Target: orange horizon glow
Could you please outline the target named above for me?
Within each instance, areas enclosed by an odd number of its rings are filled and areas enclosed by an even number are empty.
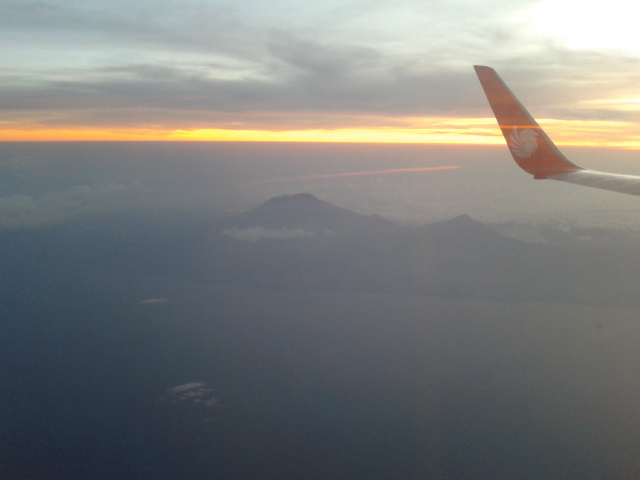
[[[23,128],[0,128],[0,142],[114,141],[203,141],[226,142],[298,142],[321,143],[395,143],[418,144],[493,145],[504,145],[504,140],[493,118],[460,119],[437,119],[430,122],[428,118],[416,125],[415,118],[407,127],[395,127],[347,128],[273,131],[265,130],[197,129],[189,130],[118,128],[93,129],[84,127],[61,129]],[[574,121],[547,119],[539,122],[558,146],[578,146],[640,148],[640,138],[634,135],[635,125],[622,122],[588,121]]]
[[[273,131],[259,130],[198,129],[194,130],[161,130],[121,129],[96,130],[84,129],[46,130],[0,130],[0,142],[45,142],[68,141],[195,141],[240,142],[299,142],[322,143],[413,143],[464,144],[500,144],[499,130],[495,129],[496,135],[473,133],[462,131],[430,131],[426,129],[344,128],[340,129],[296,130]]]

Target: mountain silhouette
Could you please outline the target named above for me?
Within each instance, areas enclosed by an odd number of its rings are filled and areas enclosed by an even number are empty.
[[[211,281],[234,278],[232,283],[249,281],[253,286],[284,289],[310,289],[334,291],[408,293],[453,298],[481,298],[512,301],[532,300],[594,304],[638,304],[633,285],[640,284],[640,262],[620,253],[570,244],[562,246],[527,242],[502,235],[496,228],[464,215],[446,221],[420,226],[403,226],[376,216],[361,215],[330,204],[307,193],[274,198],[253,210],[229,220],[224,225],[289,229],[301,228],[317,234],[249,242],[229,237],[213,243],[220,247],[217,268],[210,268],[206,276]],[[214,272],[235,272],[230,275],[210,275]],[[327,229],[336,235],[326,235]]]
[[[640,305],[635,287],[640,283],[640,259],[630,251],[615,247],[591,248],[579,243],[566,241],[558,245],[527,242],[500,234],[499,229],[463,215],[450,220],[421,226],[404,226],[375,215],[364,215],[327,203],[307,193],[277,197],[242,214],[221,221],[129,216],[95,218],[49,229],[5,233],[1,255],[6,272],[46,259],[51,262],[80,263],[98,268],[176,277],[203,282],[270,289],[412,294],[451,298],[469,298],[505,301],[545,301],[608,305]]]
[[[288,228],[300,228],[315,231],[329,230],[334,231],[353,231],[358,229],[377,228],[389,228],[394,224],[377,215],[367,216],[333,205],[307,193],[301,193],[276,197],[255,208],[237,216],[226,220],[223,224],[226,228],[233,227],[239,228],[260,227],[277,229]]]

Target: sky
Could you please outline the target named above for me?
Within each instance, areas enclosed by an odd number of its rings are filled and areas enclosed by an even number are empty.
[[[503,143],[471,65],[485,64],[495,68],[558,144],[639,147],[637,130],[640,125],[640,40],[636,37],[635,13],[627,1],[583,2],[568,0],[439,0],[428,2],[413,0],[327,0],[321,3],[298,0],[257,1],[161,0],[93,0],[85,3],[66,0],[4,0],[0,5],[0,141],[41,140],[215,140],[397,142],[496,144]]]

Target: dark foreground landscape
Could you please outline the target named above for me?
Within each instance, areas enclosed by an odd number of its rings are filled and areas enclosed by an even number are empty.
[[[484,224],[466,216],[424,226],[401,226],[378,216],[359,215],[305,194],[277,197],[252,210],[226,220],[131,213],[105,214],[47,228],[3,232],[1,239],[0,368],[0,478],[27,479],[547,479],[638,478],[639,470],[640,328],[640,259],[631,241],[599,241],[597,231],[526,241],[505,235],[505,227]]]

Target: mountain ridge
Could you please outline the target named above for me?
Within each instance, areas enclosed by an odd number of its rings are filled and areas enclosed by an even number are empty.
[[[634,306],[640,305],[635,286],[640,285],[640,259],[620,252],[617,248],[601,249],[588,248],[579,242],[567,242],[557,245],[529,242],[500,234],[497,228],[464,215],[445,221],[419,226],[404,226],[378,216],[364,215],[327,203],[307,193],[274,198],[244,213],[219,222],[195,221],[188,219],[155,217],[151,220],[140,217],[102,217],[49,230],[7,233],[3,238],[5,247],[0,256],[6,269],[24,269],[31,262],[48,261],[84,264],[107,270],[120,270],[167,276],[211,283],[281,290],[306,290],[360,293],[414,294],[438,297],[506,301],[535,301]]]
[[[231,227],[242,228],[252,227],[283,228],[307,228],[319,230],[351,230],[359,228],[382,228],[389,227],[393,222],[385,219],[378,215],[363,215],[341,207],[336,206],[307,193],[299,193],[273,197],[262,204],[248,211],[225,220],[221,223],[227,228]]]

